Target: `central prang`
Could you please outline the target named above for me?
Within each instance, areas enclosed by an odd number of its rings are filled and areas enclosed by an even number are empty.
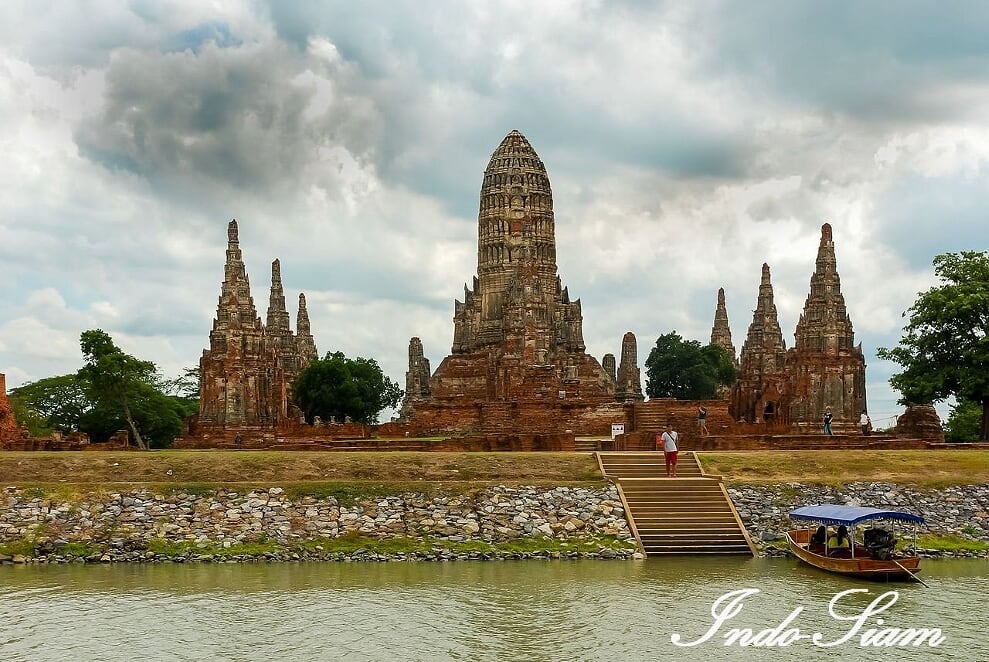
[[[614,383],[595,358],[585,354],[580,300],[571,300],[557,273],[554,212],[552,192],[546,168],[526,138],[515,129],[504,138],[491,157],[484,173],[479,202],[477,275],[471,287],[464,287],[464,301],[455,301],[454,336],[451,352],[429,379],[429,388],[407,389],[405,412],[412,404],[422,418],[427,408],[420,404],[456,403],[461,406],[502,401],[541,403],[555,409],[562,401],[584,404],[614,402]],[[569,423],[559,420],[552,428],[566,429]],[[419,374],[417,384],[424,381]]]

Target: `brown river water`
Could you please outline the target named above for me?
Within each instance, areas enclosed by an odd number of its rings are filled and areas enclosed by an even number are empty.
[[[787,559],[681,558],[638,561],[510,561],[439,563],[332,563],[0,566],[0,662],[179,660],[806,660],[989,660],[989,560],[925,561],[923,576],[930,588],[914,583],[877,584],[832,576]],[[919,645],[864,646],[862,635],[871,629],[879,643],[901,643],[892,629],[939,628],[938,646],[930,646],[933,632]],[[726,643],[730,629],[778,630],[766,646],[742,646],[742,633]],[[759,589],[739,598],[732,616],[732,595],[713,606],[724,594]],[[711,609],[726,620],[717,627]],[[833,598],[835,616],[828,614]]]

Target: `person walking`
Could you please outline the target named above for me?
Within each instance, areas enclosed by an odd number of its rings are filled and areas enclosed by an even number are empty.
[[[706,407],[700,406],[698,410],[698,429],[702,436],[708,436],[709,432],[706,425],[707,411]]]
[[[823,422],[824,434],[829,436],[833,436],[832,427],[831,428],[833,417],[833,415],[830,407],[826,407],[826,410],[824,415]]]
[[[863,411],[860,418],[860,424],[862,431],[863,436],[870,436],[872,427],[871,420],[866,411]]]
[[[667,424],[665,432],[661,436],[663,445],[665,464],[667,477],[677,478],[678,447],[677,446],[678,434],[673,429],[671,424]]]

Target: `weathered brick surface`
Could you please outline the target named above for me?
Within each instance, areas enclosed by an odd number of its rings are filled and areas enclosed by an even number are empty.
[[[19,429],[8,399],[6,390],[5,375],[0,372],[0,444],[17,441],[20,437]]]
[[[865,379],[865,363],[861,345],[855,344],[853,327],[841,291],[831,225],[823,224],[815,271],[810,280],[810,290],[796,329],[794,347],[787,353],[789,421],[798,429],[815,429],[820,427],[826,407],[830,407],[834,417],[832,428],[836,431],[857,429],[860,415],[866,408]]]
[[[757,305],[741,352],[738,379],[731,391],[730,411],[735,420],[789,424],[799,430],[816,430],[821,426],[826,407],[830,407],[834,417],[832,426],[835,432],[855,431],[860,415],[866,408],[865,383],[865,363],[861,345],[855,345],[853,327],[841,292],[831,225],[824,224],[809,293],[796,328],[794,348],[787,350],[779,326],[768,265],[764,264]],[[712,331],[712,343],[718,338],[723,347],[728,339]],[[715,319],[720,318],[723,299],[719,292],[719,310]]]
[[[597,416],[590,413],[597,406],[615,401],[615,382],[595,359],[585,352],[580,301],[571,299],[558,274],[552,192],[545,167],[523,134],[512,130],[493,153],[483,176],[478,217],[478,266],[472,287],[465,287],[464,300],[455,302],[453,343],[451,351],[428,380],[428,390],[422,384],[421,346],[412,339],[407,385],[411,385],[402,408],[402,419],[413,434],[555,434],[570,431],[605,435],[610,428],[610,411]]]
[[[235,434],[238,429],[248,430],[253,426],[273,427],[298,418],[299,413],[291,404],[291,381],[317,354],[311,333],[304,295],[300,295],[296,334],[290,328],[281,278],[280,261],[273,261],[267,324],[263,324],[256,311],[240,247],[237,222],[233,219],[228,226],[228,244],[221,291],[210,337],[210,348],[204,351],[200,363],[200,413],[189,425],[189,434],[204,439],[227,432]]]

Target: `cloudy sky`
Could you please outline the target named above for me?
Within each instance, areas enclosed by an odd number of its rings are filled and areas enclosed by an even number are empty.
[[[986,211],[989,207],[989,4],[980,2],[608,2],[586,1],[275,2],[222,0],[44,2],[11,0],[0,4],[0,365],[10,387],[80,367],[79,332],[102,327],[128,352],[156,362],[169,377],[196,363],[207,341],[222,279],[227,222],[235,217],[259,315],[266,312],[271,259],[280,258],[287,299],[305,291],[318,349],[374,358],[403,386],[409,337],[420,336],[434,367],[451,349],[453,302],[475,273],[477,196],[488,157],[510,129],[523,131],[545,163],[554,191],[560,276],[583,305],[585,339],[591,354],[618,353],[625,330],[638,335],[640,364],[658,335],[671,331],[708,342],[719,287],[725,288],[734,341],[740,350],[755,305],[762,262],[771,264],[779,316],[788,347],[806,295],[823,222],[832,223],[843,292],[866,357],[870,410],[879,425],[900,411],[886,380],[896,367],[875,358],[875,347],[897,344],[904,310],[933,282],[931,260],[939,252],[986,249]]]

